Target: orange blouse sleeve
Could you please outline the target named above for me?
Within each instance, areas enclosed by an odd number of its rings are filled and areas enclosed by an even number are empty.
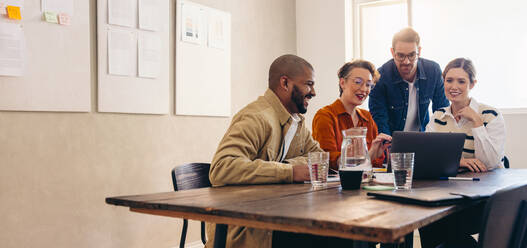
[[[325,109],[320,109],[315,115],[312,124],[313,134],[313,138],[319,142],[322,149],[330,153],[330,168],[338,171],[337,159],[341,156],[340,147],[337,147],[336,137],[336,133],[339,132],[336,119],[331,112]]]

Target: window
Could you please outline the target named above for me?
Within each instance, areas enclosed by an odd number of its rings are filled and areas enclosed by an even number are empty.
[[[413,0],[413,13],[414,27],[421,37],[423,57],[431,59],[439,63],[443,69],[448,62],[458,57],[471,58],[476,68],[478,83],[470,93],[479,101],[502,109],[508,113],[512,109],[527,108],[527,82],[522,73],[526,65],[525,60],[527,56],[527,30],[525,26],[527,19],[525,12],[527,1],[506,0],[498,1],[464,0],[444,0],[440,1],[422,0]]]
[[[443,69],[449,61],[459,57],[471,58],[476,67],[478,83],[470,94],[479,101],[501,109],[505,112],[518,112],[527,113],[527,82],[524,78],[522,72],[527,64],[523,61],[527,58],[527,29],[523,28],[527,20],[527,16],[523,13],[527,6],[527,1],[508,0],[496,1],[466,0],[406,0],[393,1],[353,0],[354,36],[354,57],[360,57],[373,62],[377,67],[392,58],[389,51],[393,34],[407,26],[411,26],[421,35],[422,57],[438,62]]]
[[[376,1],[374,2],[369,1],[357,4],[359,19],[359,35],[360,39],[358,43],[360,53],[360,57],[368,60],[378,67],[380,66],[391,58],[390,50],[393,34],[405,27],[409,26],[408,19],[409,21],[406,1]]]

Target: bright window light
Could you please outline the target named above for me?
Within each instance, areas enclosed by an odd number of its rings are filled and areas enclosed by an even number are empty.
[[[525,60],[527,56],[527,30],[525,26],[527,19],[525,12],[527,8],[527,1],[508,0],[496,1],[468,0],[412,0],[412,13],[414,27],[421,37],[422,57],[437,61],[443,69],[448,62],[458,57],[470,58],[476,67],[478,83],[470,94],[480,102],[503,109],[527,109],[527,82],[523,73],[526,68]]]
[[[361,37],[360,41],[361,51],[361,57],[371,62],[376,66],[379,67],[386,62],[392,57],[390,51],[393,34],[408,26],[408,22],[407,5],[405,1],[387,1],[385,2],[379,2],[360,5],[360,31]]]

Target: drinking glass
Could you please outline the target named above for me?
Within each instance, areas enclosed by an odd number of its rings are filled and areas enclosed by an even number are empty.
[[[310,175],[311,183],[313,187],[318,188],[322,188],[327,186],[327,182],[329,165],[329,152],[309,152],[308,155],[308,164]]]
[[[391,153],[391,163],[392,169],[394,176],[394,186],[396,190],[410,190],[412,186],[413,173],[414,161],[414,153]]]

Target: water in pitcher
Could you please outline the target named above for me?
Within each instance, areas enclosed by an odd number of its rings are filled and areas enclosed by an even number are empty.
[[[363,178],[362,183],[372,182],[372,167],[369,156],[367,146],[366,140],[366,136],[367,128],[360,127],[358,128],[353,128],[342,131],[343,135],[343,140],[341,148],[341,159],[339,167],[339,170],[343,170],[347,171],[352,170],[359,171],[357,170],[363,171]]]

